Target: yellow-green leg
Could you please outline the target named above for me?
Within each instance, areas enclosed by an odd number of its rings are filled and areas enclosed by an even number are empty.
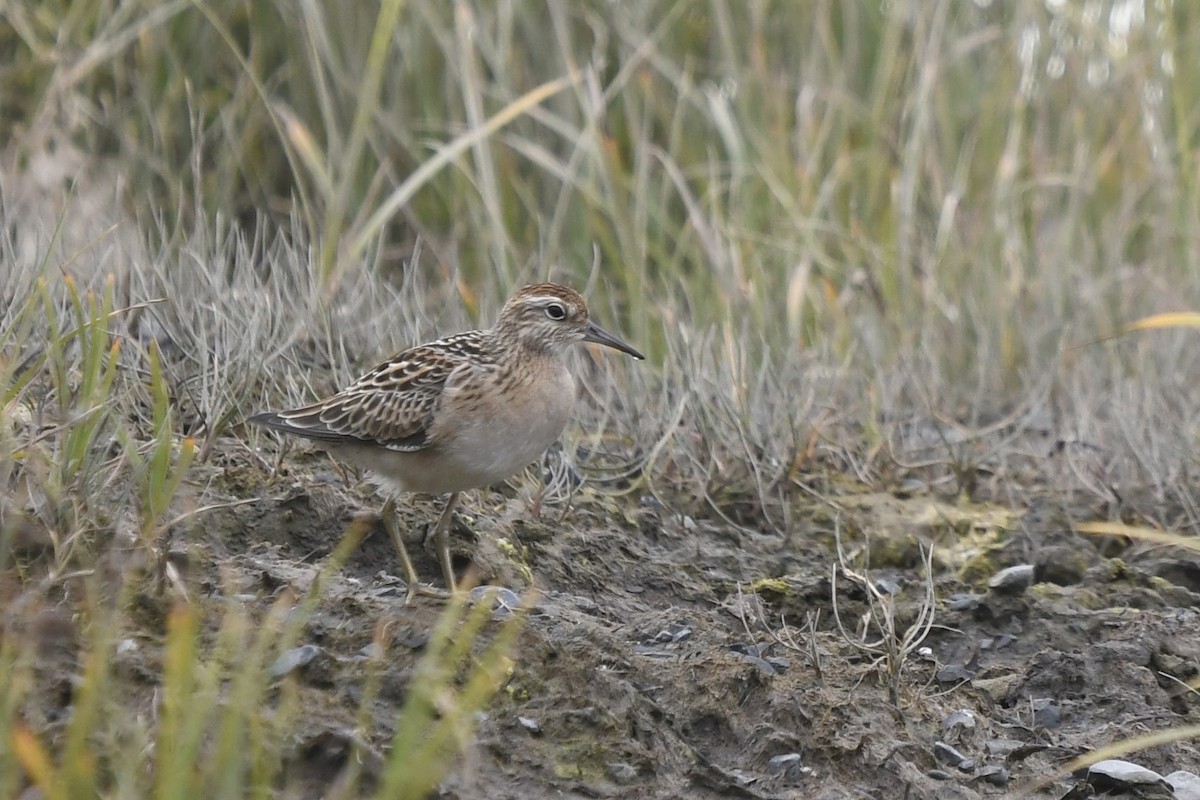
[[[439,518],[431,535],[434,539],[438,558],[442,567],[444,579],[450,592],[456,591],[457,587],[449,546],[449,530],[453,512],[459,498],[460,492],[454,492],[449,497],[446,505]]]
[[[400,558],[404,570],[407,589],[405,605],[410,605],[416,594],[444,598],[446,595],[433,587],[421,585],[414,566],[401,537],[397,517],[394,498],[389,496],[385,502],[381,514],[384,525],[393,543]]]

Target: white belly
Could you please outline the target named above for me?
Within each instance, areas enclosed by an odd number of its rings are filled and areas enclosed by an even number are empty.
[[[373,450],[369,453],[358,452],[353,460],[374,473],[382,482],[402,491],[440,494],[482,487],[502,481],[537,460],[559,437],[569,419],[575,396],[574,382],[565,365],[553,363],[538,378],[499,389],[489,384],[446,393],[431,431],[431,440],[436,443],[424,450],[408,453]]]

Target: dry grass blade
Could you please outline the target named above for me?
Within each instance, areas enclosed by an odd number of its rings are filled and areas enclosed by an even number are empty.
[[[1114,522],[1094,521],[1077,523],[1074,529],[1081,533],[1100,536],[1123,536],[1140,541],[1173,546],[1192,551],[1200,552],[1200,538],[1139,526],[1135,526]]]
[[[933,547],[921,545],[920,550],[922,564],[923,596],[918,604],[916,618],[902,631],[896,617],[896,599],[894,594],[884,592],[867,574],[856,571],[850,567],[850,559],[841,546],[840,523],[835,528],[835,537],[838,559],[831,567],[831,604],[835,623],[843,639],[854,648],[874,658],[876,664],[882,664],[887,678],[889,694],[893,707],[899,709],[904,666],[909,658],[917,651],[932,629],[936,610],[936,599],[933,574]],[[854,635],[844,626],[839,609],[840,602],[838,580],[839,573],[858,585],[865,595],[868,609],[862,616],[859,635]],[[877,635],[877,639],[869,640],[869,635]]]
[[[1153,330],[1182,327],[1195,328],[1200,328],[1200,313],[1190,312],[1174,312],[1157,314],[1146,317],[1129,324],[1122,329],[1123,333],[1147,330]]]
[[[487,120],[485,125],[465,132],[438,149],[430,158],[426,160],[389,195],[356,232],[349,246],[349,256],[354,259],[360,258],[371,242],[377,237],[380,230],[436,173],[478,142],[492,135],[548,98],[573,86],[583,79],[582,75],[577,74],[549,81],[517,98]]]
[[[1200,328],[1200,313],[1192,312],[1166,312],[1147,316],[1127,324],[1114,333],[1079,345],[1073,345],[1071,349],[1076,349],[1112,340],[1134,332],[1183,328]]]

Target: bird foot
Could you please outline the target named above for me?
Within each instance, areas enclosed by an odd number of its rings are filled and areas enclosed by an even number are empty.
[[[410,581],[407,585],[407,590],[404,604],[409,607],[414,599],[418,595],[439,600],[447,600],[451,598],[452,593],[446,590],[438,588],[429,584],[423,584],[418,581]]]

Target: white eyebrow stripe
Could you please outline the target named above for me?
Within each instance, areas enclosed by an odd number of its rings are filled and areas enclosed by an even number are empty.
[[[569,302],[560,297],[552,295],[538,295],[527,298],[527,301],[533,304],[541,306],[547,306],[553,303],[557,303],[569,306]]]

